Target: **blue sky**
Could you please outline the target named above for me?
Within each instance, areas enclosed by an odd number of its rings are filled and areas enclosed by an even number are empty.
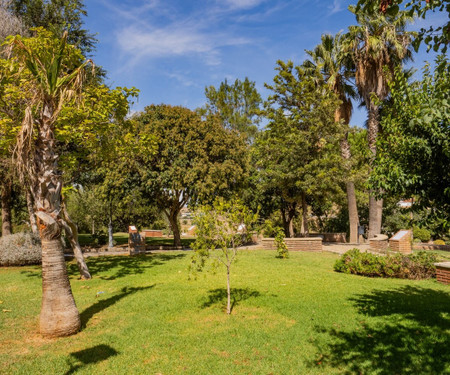
[[[289,59],[300,65],[306,57],[304,49],[312,49],[319,43],[321,34],[345,31],[348,26],[355,23],[354,16],[346,9],[357,1],[333,0],[135,0],[90,0],[85,2],[88,13],[86,28],[97,35],[99,41],[94,58],[95,63],[102,66],[108,71],[108,83],[113,86],[137,87],[140,91],[139,101],[133,106],[133,111],[142,110],[146,105],[162,103],[185,106],[192,109],[202,106],[205,101],[204,92],[205,86],[217,86],[226,78],[230,81],[247,78],[256,82],[256,86],[264,98],[269,94],[264,88],[264,82],[271,83],[274,76],[276,61]],[[438,14],[417,23],[413,28],[442,21],[446,15]],[[363,126],[366,116],[364,110],[356,110],[351,125]],[[416,65],[421,66],[424,59],[434,59],[423,51],[416,58]]]

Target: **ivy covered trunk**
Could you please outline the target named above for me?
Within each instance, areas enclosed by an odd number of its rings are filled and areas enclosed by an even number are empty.
[[[42,246],[42,302],[40,318],[40,331],[42,335],[52,337],[66,336],[77,333],[81,327],[80,317],[72,293],[66,267],[61,239],[61,228],[59,216],[62,209],[61,204],[62,177],[57,164],[58,156],[55,152],[56,148],[56,142],[52,127],[52,120],[53,108],[51,102],[46,102],[43,107],[38,135],[35,145],[33,165],[36,169],[34,174],[33,193],[37,210],[36,214]]]

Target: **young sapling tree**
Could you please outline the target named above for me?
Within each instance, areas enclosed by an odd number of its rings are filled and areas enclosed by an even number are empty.
[[[251,235],[251,231],[257,220],[258,215],[252,212],[238,199],[227,201],[221,198],[217,198],[214,202],[212,206],[207,205],[199,207],[196,211],[193,223],[197,226],[196,231],[197,238],[193,246],[195,253],[192,259],[191,269],[195,271],[202,271],[208,260],[213,260],[215,265],[222,265],[226,268],[227,282],[227,314],[231,314],[231,287],[230,281],[231,267],[236,258],[239,247],[248,242]]]

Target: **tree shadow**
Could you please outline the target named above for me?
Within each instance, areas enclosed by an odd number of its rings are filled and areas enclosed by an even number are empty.
[[[115,356],[119,354],[116,350],[108,345],[101,344],[90,348],[71,353],[70,354],[71,358],[68,360],[70,368],[64,375],[70,375],[75,373],[81,368],[90,364],[94,364],[106,360],[111,357]]]
[[[113,280],[131,275],[142,274],[148,269],[163,264],[168,261],[183,258],[187,255],[185,254],[151,254],[147,255],[127,256],[109,256],[89,257],[85,259],[91,275],[95,275],[104,280]],[[76,263],[68,264],[68,270],[69,276],[75,277],[80,275]],[[101,275],[106,273],[108,275]]]
[[[219,303],[223,305],[224,308],[226,308],[227,300],[227,292],[226,288],[219,288],[217,289],[209,290],[206,299],[201,306],[203,308],[207,308]],[[256,290],[252,290],[248,288],[231,288],[231,310],[240,302],[248,299],[252,297],[258,297],[262,294]]]
[[[407,286],[393,290],[378,290],[368,294],[361,295],[351,299],[359,313],[374,318],[366,322],[362,321],[355,331],[341,331],[335,328],[315,327],[319,334],[316,343],[319,352],[317,358],[309,363],[312,367],[321,364],[327,364],[335,368],[343,368],[342,373],[351,374],[357,373],[362,374],[450,374],[450,336],[447,332],[450,328],[450,296],[447,292],[411,286]],[[327,343],[323,344],[317,342],[320,336]]]
[[[148,290],[154,288],[155,284],[149,286],[143,287],[126,287],[122,288],[120,293],[113,296],[109,298],[99,300],[95,303],[83,311],[80,315],[81,322],[82,328],[85,328],[88,321],[96,314],[115,304],[117,302],[125,297],[140,291]]]
[[[161,265],[168,261],[183,258],[188,254],[141,254],[143,255],[129,256],[120,256],[114,255],[89,257],[85,258],[87,264],[91,275],[96,276],[104,280],[113,280],[131,275],[140,274],[144,273],[146,270],[155,266]],[[41,266],[37,266],[34,270],[24,270],[20,272],[28,277],[42,278]],[[68,276],[76,278],[80,276],[76,262],[67,263]],[[103,273],[109,273],[109,275],[100,275]]]

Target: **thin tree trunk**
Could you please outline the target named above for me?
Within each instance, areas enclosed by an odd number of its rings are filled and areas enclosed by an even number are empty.
[[[88,280],[92,278],[87,265],[84,258],[78,239],[78,230],[76,224],[71,220],[66,208],[63,204],[62,214],[63,220],[61,220],[64,230],[73,250],[74,254],[80,274],[81,278],[85,280]]]
[[[349,164],[351,156],[350,146],[347,138],[349,133],[346,133],[345,136],[340,143],[341,155],[344,160],[344,167],[347,173],[347,178],[346,187],[348,208],[349,218],[349,230],[350,234],[349,243],[358,243],[358,232],[359,220],[354,182],[350,180],[350,176],[351,168]]]
[[[349,242],[354,244],[358,242],[358,236],[359,218],[358,214],[356,196],[354,184],[351,180],[346,183],[347,196],[348,204],[349,217],[350,235]]]
[[[12,235],[12,224],[11,205],[12,183],[7,180],[3,185],[1,196],[2,214],[2,236]]]
[[[109,213],[108,232],[108,248],[113,248],[114,244],[113,239],[113,233],[112,214],[112,205],[110,201],[109,206]]]
[[[381,232],[382,220],[382,216],[383,200],[378,200],[375,198],[376,192],[370,190],[369,195],[369,230],[368,235],[369,239],[373,237]],[[376,155],[376,143],[377,137],[379,130],[379,107],[370,102],[368,109],[368,141],[369,149],[371,152],[373,160]]]
[[[301,232],[302,236],[307,237],[309,236],[308,214],[308,208],[306,200],[306,196],[305,193],[302,193],[302,223]]]
[[[27,188],[26,191],[27,208],[30,220],[30,224],[31,228],[33,234],[38,235],[39,233],[36,219],[34,206],[33,199],[31,192]]]
[[[230,279],[230,266],[227,266],[227,314],[231,314],[231,296]]]

